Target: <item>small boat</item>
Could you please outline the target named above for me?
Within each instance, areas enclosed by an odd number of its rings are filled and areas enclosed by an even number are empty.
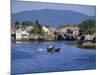
[[[47,46],[47,51],[50,52],[59,52],[61,48],[54,48],[54,46],[49,46],[48,48]]]

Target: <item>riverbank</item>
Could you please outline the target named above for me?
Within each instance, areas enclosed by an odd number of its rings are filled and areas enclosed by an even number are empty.
[[[60,41],[58,42],[63,41],[67,42],[65,43],[73,42],[76,47],[78,48],[91,49],[96,49],[96,43],[94,43],[90,41],[86,41],[82,43],[83,42],[79,43],[78,41],[74,41],[62,40],[12,40],[12,42],[17,43],[25,43],[38,42],[55,42]]]
[[[96,43],[89,42],[85,42],[80,45],[78,43],[77,47],[80,48],[85,48],[92,49],[96,49]]]

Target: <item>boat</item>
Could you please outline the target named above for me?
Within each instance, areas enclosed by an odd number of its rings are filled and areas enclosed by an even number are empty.
[[[47,51],[50,52],[59,52],[61,48],[54,48],[54,46],[49,46],[48,48],[47,46]]]

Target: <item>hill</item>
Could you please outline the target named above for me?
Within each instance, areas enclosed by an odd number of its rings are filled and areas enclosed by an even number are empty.
[[[85,14],[78,12],[67,10],[62,10],[48,9],[40,9],[42,10],[38,10],[26,11],[13,14],[12,13],[11,20],[12,18],[12,23],[16,22],[17,21],[21,22],[24,21],[30,21],[35,22],[36,18],[41,24],[45,25],[56,26],[66,24],[78,24],[83,21],[87,19],[95,19],[95,16],[89,16]]]

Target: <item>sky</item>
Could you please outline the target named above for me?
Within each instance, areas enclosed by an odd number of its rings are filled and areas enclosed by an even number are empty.
[[[29,2],[20,1],[12,0],[12,7],[11,5],[12,9],[12,13],[16,13],[24,11],[36,10],[45,9],[50,9],[63,10],[70,10],[78,12],[80,12],[89,16],[96,16],[96,6],[84,5],[79,5],[65,4],[59,4],[51,3],[47,3],[33,2],[27,1]]]

